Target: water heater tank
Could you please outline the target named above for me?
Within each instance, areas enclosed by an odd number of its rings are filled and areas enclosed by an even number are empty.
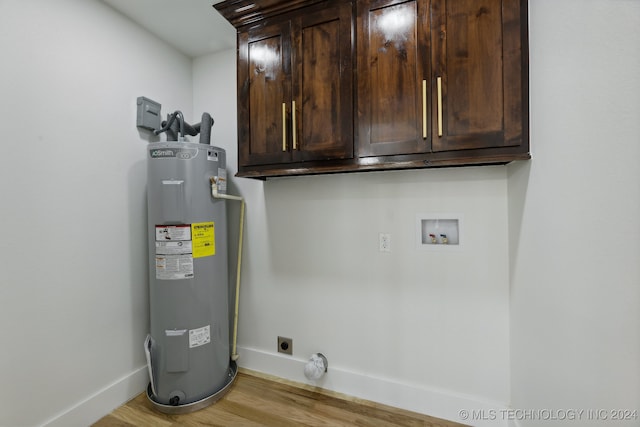
[[[211,184],[217,185],[219,193],[226,194],[226,157],[223,149],[208,145],[188,142],[162,142],[148,144],[148,224],[150,299],[150,335],[145,343],[151,379],[147,393],[150,399],[160,410],[205,401],[225,387],[230,381],[231,371],[230,367],[227,250],[227,226],[225,200],[211,197]]]

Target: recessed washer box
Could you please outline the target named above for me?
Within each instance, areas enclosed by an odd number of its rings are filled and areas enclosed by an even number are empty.
[[[462,247],[462,214],[449,214],[433,213],[431,214],[416,214],[416,243],[417,249],[424,250],[456,250]]]

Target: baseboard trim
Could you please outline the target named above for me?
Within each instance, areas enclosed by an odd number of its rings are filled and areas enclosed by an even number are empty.
[[[324,390],[332,394],[337,394],[403,409],[447,420],[480,427],[514,427],[513,423],[499,415],[504,414],[508,408],[504,403],[485,400],[476,396],[460,394],[451,391],[400,382],[390,379],[353,371],[337,366],[333,366],[329,359],[329,373],[317,382],[310,381],[303,375],[303,368],[307,361],[299,358],[272,353],[250,348],[239,348],[240,357],[237,363],[241,369],[281,378],[295,385],[299,384],[306,388],[312,388],[317,391]]]
[[[146,365],[145,365],[124,376],[110,384],[83,400],[53,417],[41,425],[41,427],[62,427],[89,426],[118,407],[122,405],[145,390],[148,383],[148,373]]]

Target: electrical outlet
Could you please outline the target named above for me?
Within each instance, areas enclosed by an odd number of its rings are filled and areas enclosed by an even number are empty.
[[[278,343],[278,347],[277,349],[279,353],[283,353],[285,354],[292,355],[293,343],[291,338],[287,338],[278,336],[277,343]]]
[[[387,233],[379,233],[379,251],[382,252],[391,252],[391,234]]]

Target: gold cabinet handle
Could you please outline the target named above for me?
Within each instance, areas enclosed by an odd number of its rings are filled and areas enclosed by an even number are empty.
[[[287,151],[286,136],[286,103],[283,102],[282,105],[282,151],[285,152]]]
[[[292,101],[292,146],[293,150],[297,150],[297,141],[296,116],[296,112],[295,101]]]
[[[427,81],[423,79],[422,84],[422,135],[423,139],[427,139]]]
[[[438,76],[437,80],[437,84],[438,104],[438,114],[437,118],[438,122],[438,136],[442,136],[443,135],[443,131],[442,106],[442,78]]]

